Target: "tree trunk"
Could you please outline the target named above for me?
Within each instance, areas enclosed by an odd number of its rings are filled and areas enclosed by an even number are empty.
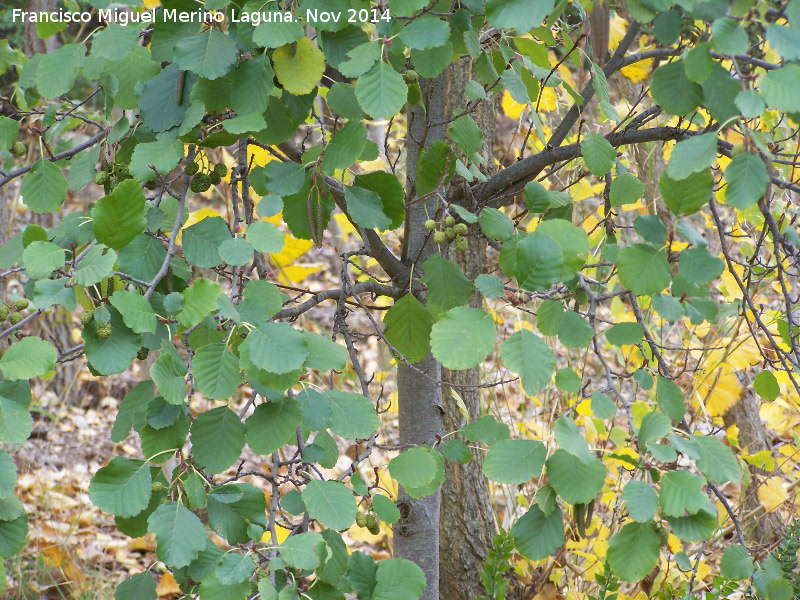
[[[400,363],[397,374],[400,444],[433,445],[443,433],[441,397],[441,364],[429,354],[424,359],[414,365],[416,369]],[[439,596],[439,547],[440,491],[420,499],[413,499],[401,488],[397,497],[402,519],[393,527],[394,549],[396,556],[413,561],[424,571],[427,584],[421,600],[437,600]],[[433,80],[419,80],[426,109],[416,106],[409,111],[409,134],[407,144],[407,189],[412,191],[416,173],[416,163],[420,151],[434,141],[444,139],[444,126],[428,127],[427,123],[444,121],[444,74]],[[414,275],[419,275],[420,265],[437,249],[434,243],[426,243],[426,231],[423,226],[429,215],[435,213],[437,200],[434,196],[425,202],[411,203],[406,217],[405,236],[406,252],[404,257],[410,265],[416,263]]]
[[[746,540],[753,550],[766,549],[780,538],[782,527],[779,513],[762,513],[745,521],[743,517],[759,507],[758,489],[764,483],[763,478],[766,473],[763,469],[750,465],[749,470],[751,476],[750,481],[743,489],[739,507],[739,517]],[[739,431],[739,445],[743,453],[753,454],[770,448],[767,438],[766,430],[760,418],[758,403],[751,392],[746,392],[738,403],[733,405],[723,418],[726,426],[735,424]]]
[[[474,452],[472,461],[463,465],[448,461],[445,468],[446,480],[442,488],[440,539],[439,597],[451,600],[472,600],[484,592],[481,576],[485,557],[495,532],[495,519],[486,479],[482,472],[483,452]],[[459,410],[453,391],[459,395],[466,406],[470,422],[481,417],[481,391],[477,386],[481,383],[480,366],[467,370],[457,371],[443,370],[443,381],[460,386],[455,388],[444,386],[442,403],[444,408],[444,430],[449,433],[466,425],[467,420]],[[448,258],[460,264],[468,278],[472,281],[486,270],[485,240],[477,236],[477,225],[473,225],[468,235],[467,252],[459,253],[449,246]],[[472,77],[473,62],[467,58],[451,66],[447,74],[447,115],[465,106],[464,86]],[[491,97],[473,116],[484,136],[481,153],[486,161],[484,172],[490,175],[494,170],[493,151],[496,127],[494,104]],[[476,289],[469,306],[480,309],[484,301],[482,296]]]

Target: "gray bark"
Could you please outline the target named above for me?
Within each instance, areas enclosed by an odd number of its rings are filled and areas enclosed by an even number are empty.
[[[401,444],[434,444],[443,432],[441,397],[441,364],[430,355],[415,365],[419,372],[404,364],[398,366],[398,396],[400,439]],[[439,596],[439,524],[441,495],[440,491],[420,499],[411,498],[401,487],[398,497],[401,519],[394,527],[394,551],[396,556],[413,561],[424,571],[427,584],[421,600],[436,600]],[[444,74],[434,80],[419,80],[426,111],[417,106],[409,112],[410,122],[407,146],[407,189],[411,191],[416,175],[416,163],[420,150],[436,140],[444,139],[444,127],[428,127],[427,123],[444,121]],[[424,221],[436,210],[436,197],[424,202],[412,204],[407,212],[405,232],[408,262],[417,264],[414,274],[419,275],[419,266],[437,249],[433,243],[425,244]]]
[[[443,486],[440,528],[440,568],[439,597],[451,600],[473,600],[484,592],[481,575],[486,554],[495,533],[495,516],[488,490],[488,483],[482,472],[484,452],[473,452],[473,459],[464,465],[447,461],[445,470],[446,480]],[[443,381],[460,386],[453,389],[463,400],[471,422],[481,417],[481,389],[474,387],[481,383],[480,367],[459,371],[443,370]],[[467,236],[468,247],[465,253],[458,253],[451,244],[447,258],[460,264],[468,279],[472,281],[486,270],[485,241],[478,236],[479,226],[473,225]],[[451,65],[447,75],[447,113],[462,109],[466,102],[464,87],[472,77],[473,61],[466,59]],[[481,153],[486,160],[485,173],[489,174],[494,171],[493,152],[496,128],[496,112],[491,96],[488,102],[481,105],[473,116],[483,134],[484,140]],[[444,427],[446,432],[456,431],[467,424],[449,387],[443,387]],[[484,301],[482,296],[476,289],[469,306],[480,309]]]

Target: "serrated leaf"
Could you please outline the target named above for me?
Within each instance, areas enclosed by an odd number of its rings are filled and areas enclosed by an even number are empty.
[[[67,181],[61,169],[51,162],[41,158],[25,176],[19,191],[25,204],[35,213],[47,213],[56,211],[60,209],[66,197]]]
[[[664,474],[661,480],[659,499],[661,510],[664,515],[670,517],[681,517],[695,514],[708,504],[708,498],[702,489],[707,482],[702,476],[684,471],[671,471]]]
[[[126,325],[133,331],[137,333],[156,333],[157,326],[158,322],[157,317],[149,301],[134,290],[119,290],[112,295],[109,300],[112,305],[119,311]]]
[[[51,53],[42,55],[36,70],[36,85],[41,95],[46,98],[55,98],[70,91],[77,76],[85,62],[86,47],[83,43],[65,44]]]
[[[223,406],[200,413],[192,424],[191,430],[192,452],[200,464],[205,467],[211,473],[219,473],[224,471],[238,459],[245,444],[246,439],[246,427],[236,413],[226,406]]]
[[[180,323],[186,327],[191,327],[199,323],[208,315],[217,308],[217,300],[222,291],[219,285],[207,279],[202,278],[196,280],[187,288],[183,292],[184,305],[182,310],[177,314],[177,318]]]
[[[670,211],[677,215],[683,214],[690,215],[696,212],[701,208],[711,199],[714,181],[710,169],[705,169],[680,180],[672,179],[666,173],[662,174],[659,184],[659,190]]]
[[[303,334],[286,323],[265,323],[252,330],[240,347],[240,352],[243,359],[248,361],[257,367],[271,373],[280,374],[289,373],[302,367],[308,355],[308,347]]]
[[[542,442],[535,440],[508,440],[500,441],[491,446],[486,456],[482,469],[484,475],[498,483],[505,484],[523,484],[540,475],[546,459],[547,451],[546,447]]]
[[[624,581],[636,582],[644,578],[657,564],[660,554],[660,539],[652,523],[637,523],[633,522],[627,524],[609,540],[607,555],[610,566],[618,577]]]
[[[653,74],[650,90],[656,102],[667,113],[675,115],[686,115],[695,110],[700,104],[703,98],[702,88],[688,78],[682,60],[676,60],[659,67]]]
[[[343,530],[348,528],[354,523],[357,510],[357,502],[352,492],[343,483],[336,481],[326,481],[314,480],[308,483],[302,495],[304,502],[310,517],[317,520],[327,527],[337,530]]]
[[[513,235],[514,231],[514,225],[510,218],[501,211],[497,209],[489,207],[482,210],[480,217],[480,222],[481,228],[484,234],[491,239],[500,241],[504,241]]]
[[[723,577],[738,581],[749,579],[754,574],[754,566],[753,561],[746,548],[738,544],[734,544],[727,547],[720,561],[720,570]]]
[[[384,334],[389,342],[412,363],[420,362],[430,351],[430,336],[434,320],[432,315],[418,299],[412,294],[407,294],[399,299],[385,314],[383,319],[385,327]]]
[[[344,186],[344,194],[348,212],[356,224],[367,229],[376,229],[379,231],[384,231],[390,228],[392,221],[383,211],[383,205],[380,196],[375,192],[362,187],[355,186]]]
[[[556,359],[551,350],[543,340],[529,331],[522,329],[511,336],[501,344],[500,351],[504,364],[511,370],[520,375],[526,394],[531,395],[535,394],[548,384],[555,368]]]
[[[232,236],[224,220],[220,217],[208,217],[184,229],[182,233],[182,241],[185,259],[190,265],[199,267],[210,268],[220,265],[223,261],[218,252],[218,248],[221,243]]]
[[[150,487],[152,483],[149,462],[138,460],[131,460],[120,456],[116,456],[93,476],[89,488],[90,500],[103,511],[121,517],[131,517],[139,513],[148,506],[152,492]]]
[[[724,177],[728,185],[725,189],[725,198],[728,204],[739,209],[746,209],[758,202],[765,193],[770,180],[766,166],[761,158],[756,154],[746,152],[733,158],[725,170]]]
[[[511,531],[517,551],[528,560],[536,561],[544,559],[557,551],[565,541],[565,529],[561,510],[556,506],[547,516],[538,505],[533,505],[513,526]]]
[[[297,426],[301,423],[302,417],[300,405],[288,397],[263,403],[257,407],[251,416],[246,420],[247,442],[251,449],[258,454],[270,454],[285,444],[296,434]]]
[[[548,482],[563,500],[571,504],[580,503],[586,504],[592,501],[602,489],[605,479],[606,469],[602,462],[596,458],[586,463],[562,449],[557,449],[547,461],[547,472]]]
[[[356,97],[363,110],[374,118],[390,118],[395,116],[402,108],[406,101],[408,89],[401,75],[394,70],[390,65],[380,59],[368,72],[359,77],[356,87]]]
[[[140,181],[145,182],[156,179],[158,174],[165,176],[184,158],[184,146],[179,140],[159,140],[159,141],[137,144],[132,154],[129,167],[132,175]],[[132,182],[138,186],[138,182],[134,180],[126,180],[120,184],[117,189],[127,182]]]
[[[591,132],[585,134],[581,142],[581,151],[587,167],[593,174],[599,177],[604,175],[610,171],[616,157],[616,150],[605,137],[595,133]]]
[[[658,508],[658,496],[652,486],[648,483],[644,481],[631,481],[624,486],[622,497],[626,504],[630,517],[636,521],[641,523],[652,521]]]
[[[388,465],[390,475],[403,487],[417,488],[428,484],[436,477],[437,467],[436,461],[426,448],[416,447],[404,451],[390,461]]]
[[[299,96],[307,94],[314,90],[322,76],[325,68],[325,61],[323,53],[317,48],[311,40],[306,37],[302,37],[294,44],[288,44],[276,49],[273,53],[273,67],[278,80],[287,92]]]
[[[396,558],[379,561],[375,575],[376,583],[371,595],[372,600],[416,600],[421,597],[426,585],[426,580],[422,569],[412,562],[408,560]]]
[[[30,384],[23,379],[19,381],[0,381],[0,439],[6,444],[21,444],[26,441],[32,432],[33,420],[29,411],[31,400]],[[10,475],[9,471],[13,471],[15,484],[16,478],[16,468],[12,461],[12,465],[2,465],[4,475]],[[13,493],[13,482],[11,488],[7,493]],[[8,457],[4,452],[3,457]],[[2,365],[2,359],[0,359],[0,365]]]
[[[173,502],[168,502],[158,506],[148,519],[148,532],[155,534],[157,546],[157,554],[159,559],[169,566],[176,568],[186,566],[196,558],[199,552],[205,548],[208,538],[205,528],[199,518],[181,504]]]
[[[462,269],[456,264],[443,258],[439,252],[430,256],[423,264],[425,274],[421,279],[428,287],[427,301],[435,306],[438,311],[446,311],[452,308],[464,305],[471,299],[473,291],[473,285],[465,276]]]
[[[121,182],[110,195],[100,199],[92,210],[93,229],[98,241],[113,249],[118,250],[126,246],[139,234],[144,231],[147,224],[145,216],[145,199],[138,181],[130,179]]]
[[[624,248],[619,252],[618,261],[619,275],[621,282],[633,292],[638,295],[657,294],[669,285],[671,278],[671,273],[664,249],[655,249],[648,245],[642,244],[634,244]]]
[[[493,351],[496,332],[493,316],[483,310],[466,307],[456,307],[441,315],[431,330],[431,350],[434,356],[448,369],[468,369],[481,363],[484,358]]]
[[[181,39],[174,46],[173,53],[175,62],[183,71],[191,71],[206,79],[212,80],[217,79],[225,75],[238,58],[238,53],[235,40],[232,36],[226,35],[216,28],[209,28],[204,32]]]
[[[22,263],[25,267],[28,275],[32,278],[39,279],[43,279],[49,277],[52,272],[64,266],[65,256],[65,251],[61,248],[53,243],[41,241],[34,241],[28,245],[22,253]]]
[[[58,355],[55,348],[41,338],[35,337],[26,337],[9,345],[0,358],[0,370],[6,380],[10,381],[35,378],[44,375],[55,367],[55,363]]]
[[[658,406],[669,418],[677,420],[682,419],[685,413],[685,404],[682,390],[673,382],[658,375],[656,387],[656,395]]]
[[[673,149],[666,171],[669,177],[676,180],[685,179],[691,175],[706,170],[713,164],[717,157],[717,132],[711,132],[693,136],[677,143]]]
[[[516,29],[518,33],[522,34],[540,25],[553,9],[555,4],[553,0],[486,0],[486,17],[490,24],[499,29]]]
[[[279,549],[280,554],[287,564],[298,569],[315,569],[321,564],[326,555],[326,545],[324,540],[320,534],[313,532],[306,532],[291,536],[282,543]]]

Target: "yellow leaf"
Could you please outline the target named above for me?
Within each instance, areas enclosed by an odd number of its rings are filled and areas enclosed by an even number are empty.
[[[764,450],[751,455],[747,454],[743,454],[742,457],[748,463],[758,468],[763,469],[769,472],[773,471],[775,467],[775,462],[774,458],[769,450]]]
[[[146,9],[150,10],[158,7],[162,5],[161,4],[160,0],[144,0],[143,3]]]
[[[286,235],[285,242],[283,250],[279,253],[269,255],[270,259],[275,266],[282,267],[290,265],[309,250],[313,245],[313,241],[297,239],[290,235]],[[272,219],[268,219],[270,222]]]
[[[528,104],[521,104],[517,102],[511,97],[510,93],[506,90],[503,94],[501,104],[504,113],[511,119],[517,121],[521,116],[523,111],[527,108]]]
[[[181,592],[180,586],[178,585],[171,572],[166,571],[162,576],[157,586],[156,591],[158,597],[171,596],[175,594],[180,594]]]
[[[556,110],[558,100],[555,88],[545,86],[541,91],[541,99],[539,102],[539,111],[550,112]]]
[[[788,494],[783,485],[783,481],[779,476],[770,478],[759,488],[758,493],[759,500],[768,513],[775,510],[787,500]]]
[[[182,238],[182,231],[187,228],[206,218],[218,216],[220,217],[223,215],[218,211],[207,207],[191,213],[190,214],[177,236],[176,242],[180,245]]]
[[[299,96],[307,94],[313,91],[323,74],[325,67],[325,59],[323,54],[310,39],[303,37],[295,43],[289,44],[276,49],[273,54],[274,71],[279,81],[287,92]]]
[[[720,368],[710,373],[706,378],[695,382],[695,397],[710,417],[722,416],[738,401],[741,395],[741,388],[735,373]]]
[[[649,77],[652,67],[653,62],[652,59],[647,59],[621,68],[621,74],[634,83],[640,83]]]

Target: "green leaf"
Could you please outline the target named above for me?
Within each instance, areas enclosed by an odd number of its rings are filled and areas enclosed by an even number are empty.
[[[468,114],[455,120],[450,128],[448,132],[458,148],[469,158],[481,150],[483,143],[483,134],[473,119]]]
[[[199,518],[181,504],[173,502],[168,502],[158,506],[148,519],[148,532],[155,534],[156,538],[158,558],[167,565],[176,568],[186,566],[196,558],[199,552],[205,548],[208,538],[205,528]]]
[[[199,464],[203,466],[211,473],[219,473],[224,471],[238,459],[245,444],[246,428],[236,413],[226,406],[222,406],[199,414],[192,424],[191,430],[192,452]]]
[[[138,144],[133,151],[129,167],[131,174],[140,181],[145,182],[156,179],[158,174],[165,176],[173,169],[178,166],[179,162],[184,158],[184,148],[180,140],[160,140],[158,141]],[[131,180],[125,181],[131,181],[138,186],[138,182]],[[117,189],[126,183],[122,182]],[[154,169],[149,166],[153,165]]]
[[[138,414],[142,414],[149,404],[154,398],[154,388],[153,381],[149,380],[144,380],[136,384],[124,397],[120,403],[117,416],[111,432],[111,437],[112,441],[119,443],[127,438],[132,425],[136,419]]]
[[[41,214],[58,211],[61,207],[66,197],[67,181],[61,169],[51,162],[41,158],[24,178],[19,192],[24,202],[32,212]]]
[[[302,37],[295,43],[282,46],[273,52],[273,69],[278,80],[287,92],[297,96],[301,96],[312,92],[323,75],[325,68],[325,60],[323,54],[308,37]]]
[[[795,23],[790,27],[769,23],[765,25],[766,29],[766,38],[771,48],[775,50],[785,61],[793,61],[800,60],[800,30],[799,32]]]
[[[215,283],[207,279],[197,279],[187,288],[183,292],[184,305],[182,310],[178,313],[177,318],[180,323],[186,327],[190,327],[199,323],[208,315],[217,308],[217,300],[222,292],[221,288]]]
[[[78,284],[84,287],[88,287],[97,283],[108,277],[113,275],[114,268],[117,258],[117,253],[100,245],[91,248],[81,260],[78,264],[75,270],[75,277]]]
[[[717,132],[712,131],[704,134],[693,136],[676,144],[671,155],[666,172],[670,178],[678,180],[686,179],[690,175],[704,171],[713,164],[717,157]]]
[[[306,340],[309,352],[305,365],[308,368],[324,371],[344,369],[347,363],[348,353],[346,348],[340,344],[334,342],[319,334],[318,335],[304,330],[303,334]]]
[[[581,140],[581,151],[588,169],[595,175],[599,177],[604,175],[610,171],[614,163],[616,156],[616,150],[604,136],[591,132],[587,132]]]
[[[651,521],[655,516],[658,506],[658,497],[653,487],[648,483],[644,481],[631,481],[625,485],[622,496],[628,509],[629,514],[634,521],[643,523]]]
[[[590,464],[595,457],[589,447],[587,441],[581,433],[576,422],[565,415],[557,419],[553,430],[558,446],[581,460],[585,464]]]
[[[222,260],[229,265],[240,266],[248,264],[253,257],[253,247],[248,241],[240,237],[232,237],[222,242],[218,248],[218,252]]]
[[[434,17],[435,18],[420,18],[412,21],[401,29],[398,38],[406,45],[410,48],[419,49],[427,49],[445,45],[449,41],[450,29],[447,22]]]
[[[267,525],[266,516],[266,502],[263,490],[257,488],[249,484],[243,483],[233,486],[236,494],[229,498],[219,497],[218,488],[214,489],[208,498],[208,518],[209,527],[221,535],[232,545],[248,543],[254,538],[259,539]]]
[[[426,586],[426,581],[423,571],[415,564],[408,560],[396,558],[379,561],[376,572],[376,583],[371,595],[371,600],[418,600],[422,595]]]
[[[734,544],[727,547],[720,562],[720,569],[722,576],[728,579],[739,581],[749,579],[754,574],[754,566],[753,561],[746,548],[738,544]]]
[[[236,391],[243,380],[243,375],[239,369],[239,362],[237,358],[224,343],[212,343],[198,349],[195,353],[193,359],[193,375],[197,389],[208,398],[220,400],[230,398]]]
[[[367,229],[376,229],[379,231],[384,231],[390,228],[392,221],[383,211],[383,205],[380,196],[376,193],[368,189],[359,187],[355,186],[344,186],[344,194],[348,212],[352,217],[354,222],[358,225]]]
[[[336,82],[331,87],[326,98],[326,102],[333,113],[338,114],[341,118],[358,120],[364,118],[364,114],[357,100],[354,85],[348,83]]]
[[[285,235],[274,225],[266,221],[257,221],[248,226],[246,233],[247,240],[255,250],[272,254],[278,253],[282,251],[285,244]]]
[[[685,404],[682,389],[672,381],[658,375],[656,387],[656,397],[659,408],[671,419],[679,420],[682,419],[685,413]]]
[[[220,217],[207,217],[183,230],[182,235],[182,241],[185,259],[190,265],[205,268],[212,268],[220,265],[223,261],[219,254],[218,249],[222,242],[230,238],[231,234],[224,220]]]
[[[723,261],[717,257],[709,253],[707,249],[703,248],[688,248],[680,253],[679,264],[679,271],[689,282],[703,285],[708,284],[715,280],[725,270],[725,265]]]
[[[117,25],[116,23],[109,22],[104,30],[92,40],[91,53],[92,57],[97,56],[113,61],[121,60],[128,56],[137,45],[140,38],[139,29],[134,26]]]
[[[514,231],[514,225],[510,218],[498,209],[492,208],[484,208],[480,216],[480,223],[482,231],[488,238],[500,241],[504,241],[513,235]]]
[[[389,342],[412,363],[420,362],[430,351],[430,336],[434,320],[432,315],[414,295],[409,293],[399,299],[385,314],[383,319],[385,327],[384,334]]]
[[[401,75],[397,72],[386,62],[379,60],[370,70],[359,78],[356,87],[356,96],[360,105],[366,113],[377,119],[382,118],[392,118],[401,110],[406,101],[408,89]]]
[[[565,540],[565,530],[561,510],[557,507],[546,516],[538,505],[533,505],[513,526],[511,531],[517,551],[528,560],[537,561],[542,560],[554,553],[561,547]]]
[[[641,325],[636,322],[623,322],[615,325],[605,333],[606,338],[609,343],[615,346],[620,346],[637,344],[641,342],[644,336],[644,331]]]
[[[586,463],[562,449],[557,449],[547,461],[547,472],[548,482],[563,500],[571,504],[591,502],[603,488],[606,473],[606,469],[602,462],[596,458]]]
[[[710,53],[708,43],[701,43],[690,49],[683,60],[685,72],[688,79],[694,83],[701,84],[706,80],[711,73],[714,65],[714,61]]]
[[[625,173],[616,177],[612,182],[610,189],[610,199],[612,207],[616,207],[635,203],[644,196],[645,188],[644,184],[636,177],[629,173]]]
[[[516,440],[506,439],[493,444],[487,454],[482,469],[484,475],[497,483],[506,484],[523,484],[540,475],[547,456],[547,448],[542,442],[535,440]]]
[[[148,47],[136,46],[121,60],[106,64],[105,71],[114,75],[119,83],[117,93],[114,99],[116,106],[123,109],[133,109],[137,107],[138,98],[135,89],[139,82],[146,82],[157,76],[161,71],[160,64],[153,60]],[[175,96],[173,87],[173,100]]]
[[[658,294],[669,285],[671,278],[670,269],[664,248],[657,250],[646,244],[634,244],[620,250],[618,258],[619,277],[622,284],[638,295]]]
[[[699,457],[696,462],[697,468],[711,481],[721,484],[730,481],[737,485],[742,479],[741,466],[730,449],[714,436],[700,435],[696,434],[691,437],[697,444],[699,448]]]
[[[687,542],[698,542],[707,539],[717,527],[717,508],[708,500],[706,504],[697,514],[684,517],[668,517],[668,521],[670,525],[672,532],[680,539]]]
[[[724,175],[727,185],[725,192],[725,198],[728,204],[742,210],[756,204],[765,193],[770,180],[766,166],[761,158],[756,154],[745,152],[734,157],[726,168]]]
[[[526,236],[516,244],[514,274],[520,286],[524,289],[531,291],[540,291],[548,289],[551,285],[561,280],[564,263],[560,246],[554,239],[540,232],[536,231]]]
[[[587,346],[591,343],[594,336],[594,330],[590,324],[581,316],[576,312],[567,310],[564,314],[559,325],[558,337],[560,342],[567,348],[582,348]]]
[[[745,90],[738,93],[734,99],[734,103],[739,110],[742,116],[749,119],[758,117],[762,114],[766,107],[765,102],[757,90]]]
[[[389,0],[389,10],[393,16],[409,16],[430,4],[430,0]]]
[[[646,415],[643,419],[638,432],[639,445],[642,448],[646,447],[648,443],[655,442],[671,432],[672,427],[669,418],[659,411],[652,411]]]
[[[322,165],[324,173],[330,176],[334,175],[335,171],[348,168],[359,158],[367,142],[367,129],[360,121],[350,121],[343,128],[336,132],[325,147]],[[274,193],[281,193],[273,189]]]
[[[118,250],[130,243],[137,235],[144,231],[147,223],[144,213],[145,209],[145,199],[139,182],[133,179],[129,179],[121,182],[110,195],[100,199],[92,210],[93,229],[98,241],[113,249]]]
[[[737,20],[727,17],[723,17],[715,20],[712,24],[711,30],[713,35],[711,42],[715,49],[722,54],[732,56],[743,55],[747,53],[749,45],[747,34]]]
[[[652,523],[638,523],[632,522],[623,526],[621,530],[610,538],[607,554],[609,565],[615,574],[623,581],[636,582],[644,578],[657,564],[660,554],[660,539]]]
[[[496,334],[495,324],[492,315],[482,310],[468,307],[456,307],[441,315],[431,330],[431,350],[433,354],[446,368],[455,370],[471,368],[481,363],[487,355],[492,353]]]
[[[606,420],[611,419],[616,415],[617,407],[615,403],[603,393],[595,392],[591,397],[590,404],[591,410],[598,418]]]
[[[65,258],[65,251],[51,242],[36,241],[26,247],[22,255],[22,264],[25,266],[28,276],[35,279],[41,279],[49,277],[54,270],[59,269],[64,266]]]
[[[489,23],[499,29],[514,29],[521,34],[541,25],[542,21],[553,11],[555,5],[553,0],[486,0],[486,16]]]
[[[191,71],[206,79],[212,80],[217,79],[225,75],[238,58],[238,53],[235,39],[231,36],[226,35],[216,28],[210,28],[205,32],[182,39],[176,43],[173,50],[175,63],[184,71]]]
[[[421,279],[428,287],[428,293],[427,298],[429,305],[434,305],[438,313],[467,304],[473,295],[473,284],[467,279],[462,270],[456,263],[444,259],[439,252],[430,256],[423,264],[425,274]]]
[[[459,431],[468,441],[475,442],[482,442],[490,446],[494,445],[498,442],[509,438],[509,430],[507,426],[498,422],[493,415],[486,415],[478,420],[468,424]]]
[[[561,250],[563,265],[561,276],[561,281],[567,281],[575,276],[576,271],[580,269],[585,263],[588,255],[590,246],[588,236],[583,230],[565,219],[557,218],[543,221],[537,226],[536,233],[545,235],[554,240]]]
[[[128,578],[118,585],[115,591],[115,600],[157,600],[156,583],[149,571],[145,571],[134,576]]]
[[[357,510],[357,502],[352,492],[343,483],[336,481],[326,481],[314,480],[308,483],[302,495],[303,501],[311,518],[315,519],[327,527],[337,530],[347,529],[354,523]]]
[[[401,184],[395,175],[381,171],[355,176],[354,183],[359,187],[373,191],[380,196],[383,208],[383,213],[391,219],[390,229],[396,228],[402,224],[405,218],[405,193]]]
[[[661,510],[664,515],[670,517],[681,517],[698,513],[708,502],[708,497],[703,493],[702,489],[706,482],[704,477],[685,471],[679,470],[665,473],[661,480],[661,489],[659,499]]]
[[[761,397],[770,402],[774,401],[780,394],[780,386],[774,374],[770,371],[766,370],[762,370],[755,378],[753,382],[754,388],[757,394]]]
[[[485,298],[499,298],[504,297],[505,293],[504,284],[503,280],[496,276],[485,274],[480,274],[476,279],[474,285]]]
[[[16,464],[6,450],[0,450],[0,496],[6,496],[14,493],[14,489],[16,485],[17,473],[17,469]],[[15,388],[21,384],[12,384],[0,383],[0,393],[2,393],[3,387],[10,385]]]
[[[252,330],[240,347],[240,352],[243,359],[249,361],[254,365],[271,373],[280,374],[289,373],[302,367],[308,355],[308,347],[303,334],[286,323],[265,323]]]
[[[556,359],[548,345],[539,337],[527,330],[521,328],[500,345],[501,358],[508,369],[520,375],[525,393],[532,396],[541,390],[549,383],[556,365]]]
[[[578,393],[582,387],[582,381],[581,376],[571,369],[567,368],[563,368],[556,372],[555,384],[558,390],[573,394]]]
[[[289,566],[300,569],[316,569],[323,561],[326,555],[326,545],[324,540],[320,534],[313,532],[306,532],[288,537],[280,546],[279,550],[281,556]]]
[[[231,134],[240,135],[250,132],[257,132],[266,129],[267,125],[263,115],[255,113],[238,116],[230,119],[226,119],[223,123],[224,130]]]
[[[347,438],[367,438],[379,427],[379,420],[372,402],[363,395],[337,390],[325,390],[323,394],[330,403],[331,411],[331,431],[337,435]]]
[[[248,554],[232,553],[227,553],[222,558],[215,571],[215,574],[220,583],[229,585],[242,582],[247,582],[248,591],[249,591],[249,583],[247,581],[252,575],[256,567],[252,558]]]
[[[0,439],[6,444],[21,444],[26,441],[32,432],[33,422],[29,409],[32,400],[30,386],[27,381],[21,380],[19,381],[6,381],[0,382]],[[3,474],[8,475],[8,465],[3,465]],[[16,479],[16,468],[12,463],[15,481]],[[2,358],[0,358],[0,370],[2,370]],[[13,493],[13,483],[9,492]],[[23,338],[27,339],[39,339],[37,338]],[[16,347],[20,342],[10,348]],[[1,456],[7,457],[7,453]]]
[[[275,5],[267,5],[262,8],[262,16],[265,12],[268,19],[266,19],[256,27],[253,33],[253,42],[258,45],[268,48],[277,48],[297,41],[304,36],[303,23],[299,20],[284,21],[281,17],[280,11],[272,9]]]
[[[658,104],[665,112],[675,115],[687,115],[696,109],[702,101],[703,97],[702,88],[687,76],[682,60],[676,60],[659,67],[653,74],[650,89],[653,97]]]
[[[12,521],[0,521],[0,557],[5,558],[12,556],[21,550],[25,544],[28,532],[28,515],[24,513],[16,519]]]
[[[138,107],[142,119],[145,125],[155,132],[163,132],[182,124],[187,110],[186,103],[179,104],[177,100],[177,90],[181,76],[179,67],[174,63],[160,70],[143,84],[136,83],[131,90],[133,108]],[[148,163],[144,162],[138,170],[145,176],[150,176],[143,170]],[[186,78],[190,83],[194,76],[190,73],[186,73],[184,83],[186,88]],[[185,102],[190,100],[190,96],[187,92],[181,99]],[[138,101],[136,99],[136,90],[140,90]],[[140,57],[141,61],[148,57]],[[123,63],[127,66],[127,58]]]
[[[374,494],[372,506],[377,517],[383,522],[389,524],[395,523],[399,521],[401,517],[401,514],[396,504],[382,494]]]
[[[670,178],[666,173],[662,174],[659,184],[659,189],[665,202],[674,215],[684,214],[691,215],[698,211],[711,199],[714,180],[710,169],[705,169],[679,180]]]
[[[77,76],[85,62],[86,46],[82,43],[75,43],[65,45],[48,54],[43,55],[36,70],[36,85],[41,95],[46,98],[56,98],[70,91]]]
[[[251,416],[246,420],[247,442],[251,449],[258,454],[270,454],[285,444],[296,434],[297,426],[301,423],[302,417],[300,406],[296,401],[288,398],[284,398],[263,403],[257,407]]]
[[[7,150],[11,148],[17,140],[19,132],[20,123],[17,121],[8,117],[0,116],[0,150]]]
[[[33,378],[44,375],[55,367],[55,363],[58,355],[55,349],[41,338],[35,337],[27,337],[15,342],[5,350],[0,358],[0,369],[5,379],[10,381]]]
[[[133,331],[137,333],[156,333],[157,326],[158,322],[157,317],[149,301],[134,290],[119,290],[112,295],[109,300],[112,305],[119,311],[126,325]]]
[[[120,456],[115,456],[108,465],[100,469],[92,478],[89,487],[90,500],[103,511],[121,517],[132,517],[144,510],[148,505],[152,494],[151,487],[152,483],[149,462],[138,460],[130,460]]]
[[[87,360],[93,369],[101,375],[119,374],[129,367],[141,346],[142,336],[131,331],[125,324],[120,314],[115,308],[109,309],[113,331],[112,336],[105,339],[98,337],[94,326],[84,327],[81,332],[81,336],[84,341]]]

